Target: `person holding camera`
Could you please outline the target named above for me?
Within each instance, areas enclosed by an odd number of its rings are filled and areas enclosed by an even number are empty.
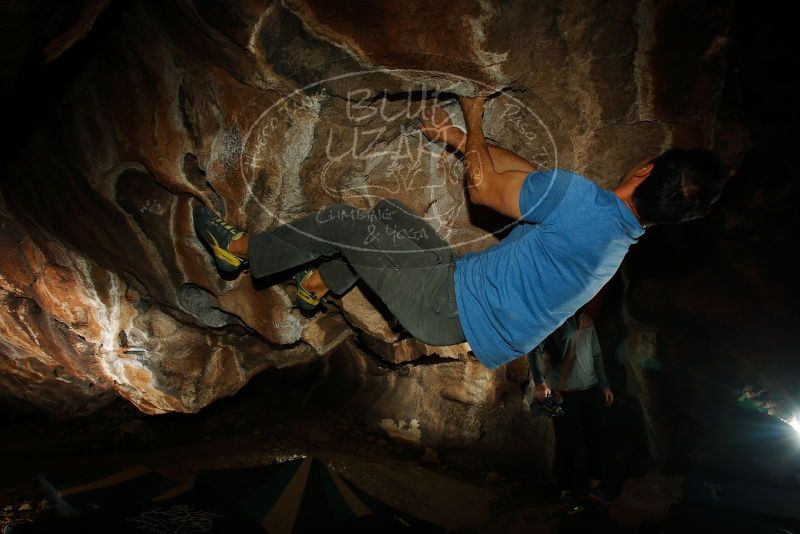
[[[553,418],[556,441],[556,477],[560,491],[560,503],[568,514],[580,513],[583,509],[572,493],[575,460],[579,451],[580,439],[584,440],[587,452],[587,463],[590,479],[587,498],[604,505],[610,505],[609,497],[602,483],[605,466],[604,407],[611,405],[614,398],[605,373],[601,349],[592,319],[581,308],[546,339],[544,346],[545,350],[533,350],[528,356],[535,386],[534,397],[542,403],[552,395],[557,403],[560,399],[564,414]],[[545,351],[549,354],[550,372],[546,373],[542,359]]]

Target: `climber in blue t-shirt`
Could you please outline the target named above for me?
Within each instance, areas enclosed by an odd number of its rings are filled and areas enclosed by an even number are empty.
[[[497,245],[460,257],[431,227],[396,200],[383,200],[367,212],[344,204],[328,206],[306,217],[251,236],[218,218],[204,205],[193,209],[195,229],[222,272],[237,273],[246,263],[255,278],[294,270],[298,307],[313,312],[328,292],[341,295],[362,279],[410,334],[429,345],[452,345],[466,341],[481,363],[492,369],[530,351],[594,296],[616,272],[630,246],[644,233],[645,226],[680,222],[704,215],[720,195],[727,173],[715,153],[702,149],[674,149],[635,165],[613,190],[605,190],[579,174],[561,169],[540,170],[509,150],[486,143],[482,129],[484,98],[459,98],[467,133],[455,127],[442,107],[429,108],[420,115],[420,130],[430,141],[445,143],[465,156],[467,193],[471,202],[486,206],[517,221],[511,233]]]

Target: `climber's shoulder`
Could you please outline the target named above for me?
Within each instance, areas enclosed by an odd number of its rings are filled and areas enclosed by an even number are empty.
[[[491,176],[484,176],[484,183],[477,192],[470,192],[470,198],[476,203],[490,208],[502,214],[515,219],[519,219],[521,214],[519,200],[522,187],[529,173],[522,171],[507,171],[495,174]]]

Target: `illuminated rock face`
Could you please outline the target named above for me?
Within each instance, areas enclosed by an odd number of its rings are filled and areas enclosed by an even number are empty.
[[[309,1],[229,3],[185,0],[150,4],[110,4],[89,29],[106,2],[92,2],[49,50],[53,68],[66,64],[52,102],[43,102],[26,149],[14,158],[2,188],[2,228],[0,380],[3,394],[56,414],[87,413],[121,394],[146,413],[192,412],[240,388],[254,373],[269,366],[288,366],[320,358],[353,335],[361,336],[374,356],[401,363],[425,356],[429,349],[406,341],[367,296],[355,293],[330,302],[326,313],[310,321],[293,308],[288,276],[256,284],[247,275],[231,280],[221,278],[192,234],[191,207],[203,202],[253,233],[340,201],[370,209],[381,196],[398,199],[427,220],[461,252],[489,247],[504,222],[466,204],[460,160],[421,139],[413,121],[421,100],[437,90],[461,94],[505,90],[486,107],[487,135],[540,165],[573,168],[610,187],[632,164],[671,145],[705,145],[710,142],[727,41],[725,14],[677,10],[633,1],[597,6],[584,2],[448,3],[433,9],[428,2],[374,3]],[[473,418],[500,406],[519,415],[523,374],[506,370],[455,373],[437,386],[437,363],[412,368],[419,380],[390,382],[376,412],[388,419],[389,398],[407,420],[432,397],[448,399]],[[423,440],[434,441],[444,430],[430,409],[421,424]],[[450,349],[441,365],[476,367],[474,357]],[[665,36],[679,26],[687,37],[677,46]],[[62,53],[56,51],[86,34],[85,41]],[[411,396],[408,383],[426,385]],[[456,107],[449,107],[457,124],[461,119]]]

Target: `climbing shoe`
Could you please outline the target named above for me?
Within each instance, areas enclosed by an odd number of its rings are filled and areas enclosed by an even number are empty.
[[[315,293],[303,288],[302,285],[314,272],[313,270],[305,270],[295,274],[294,278],[297,291],[298,300],[297,304],[300,309],[307,312],[312,311],[321,303],[325,301],[325,297],[318,298]]]
[[[228,273],[237,272],[243,265],[243,260],[230,252],[228,248],[231,242],[241,238],[246,233],[217,217],[209,208],[202,206],[196,206],[193,210],[194,228],[199,239],[210,251],[219,270]]]

